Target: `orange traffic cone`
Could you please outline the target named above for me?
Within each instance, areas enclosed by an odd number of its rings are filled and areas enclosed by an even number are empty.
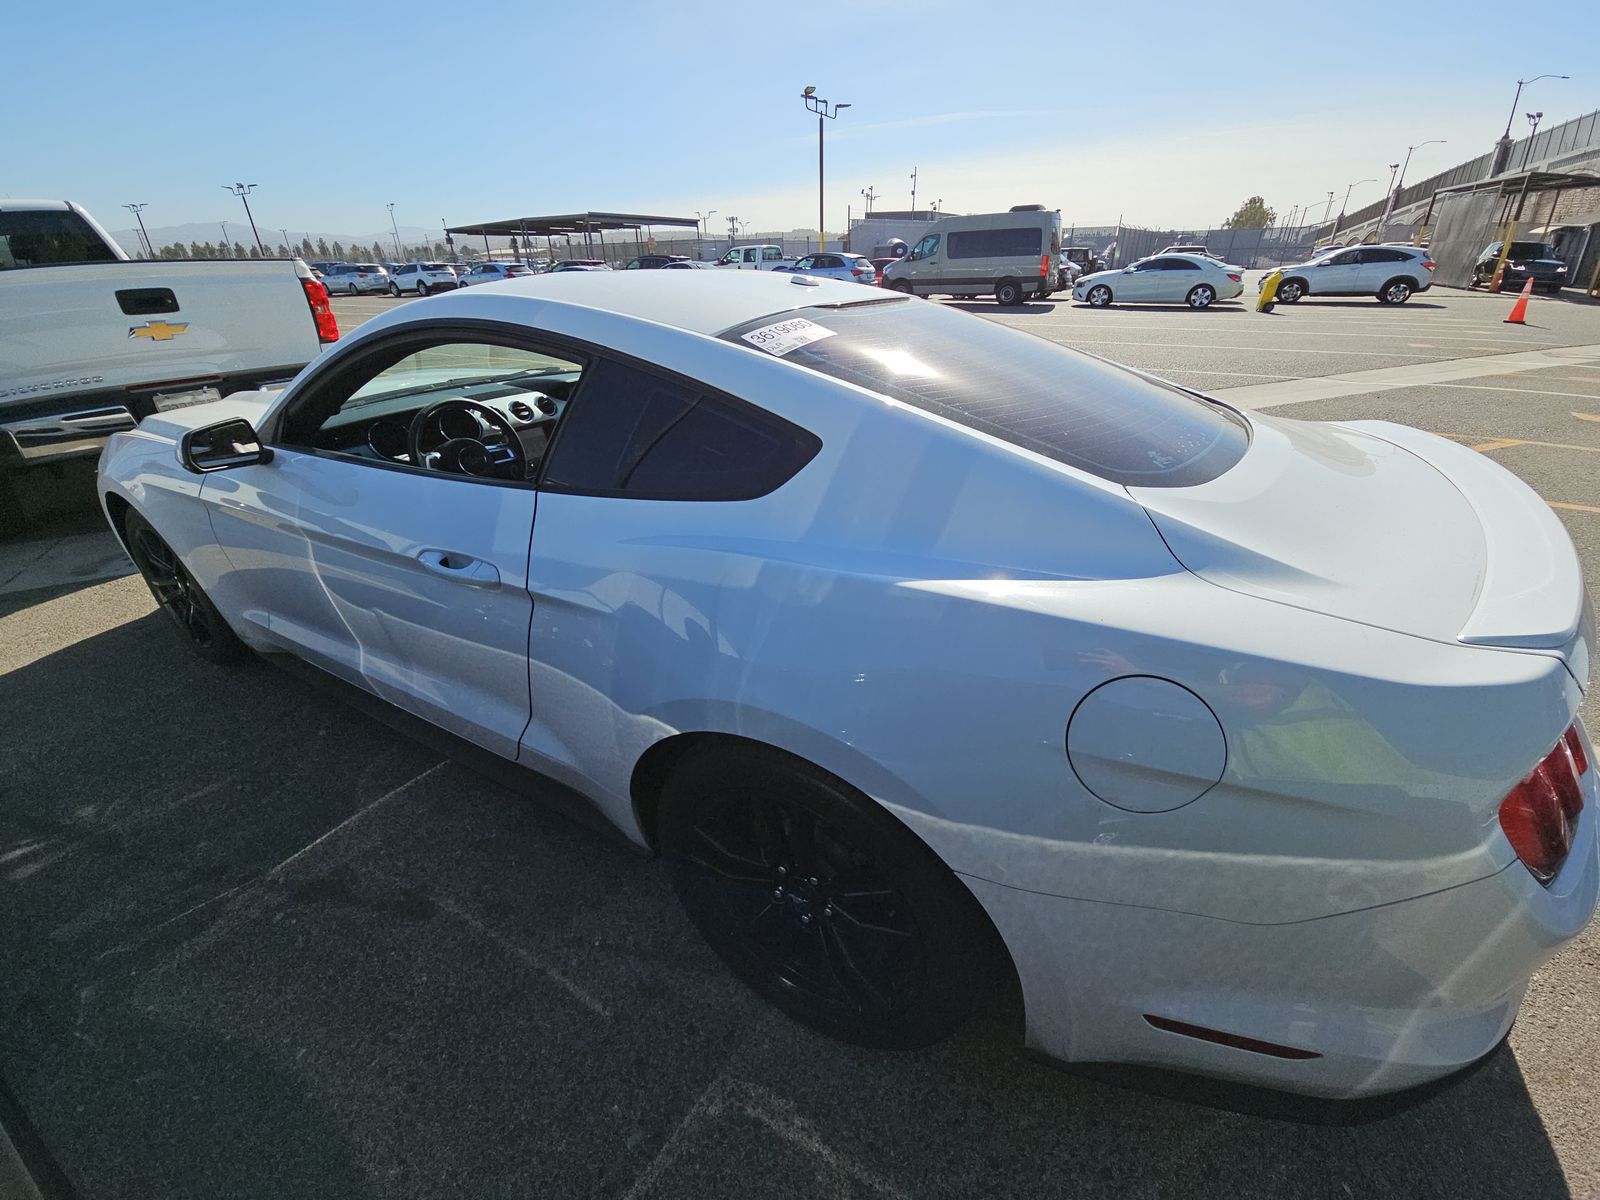
[[[1525,324],[1525,316],[1533,286],[1533,279],[1531,273],[1510,314],[1502,323],[1510,323]]]

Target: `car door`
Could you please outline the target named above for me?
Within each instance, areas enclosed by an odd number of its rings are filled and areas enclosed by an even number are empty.
[[[523,743],[524,758],[564,781],[627,806],[626,789],[604,779],[607,772],[627,771],[662,728],[653,708],[659,695],[676,696],[682,680],[713,670],[737,669],[741,631],[719,623],[727,589],[757,587],[754,562],[734,549],[740,536],[760,537],[784,502],[771,495],[813,458],[822,445],[816,436],[757,406],[658,369],[596,356],[562,418],[541,483],[528,582],[536,603],[530,637],[528,688],[534,709]]]
[[[1361,251],[1361,264],[1359,272],[1359,291],[1363,294],[1376,294],[1383,285],[1397,275],[1409,275],[1414,273],[1405,269],[1411,257],[1398,249],[1380,247],[1367,247]]]
[[[1310,295],[1346,295],[1359,294],[1361,290],[1362,250],[1357,248],[1344,251],[1308,268],[1306,273]]]
[[[1152,258],[1135,263],[1111,284],[1115,301],[1143,301],[1151,299],[1159,290],[1160,281],[1164,273],[1160,265],[1161,259]]]
[[[205,476],[202,490],[217,541],[234,567],[235,605],[277,642],[333,673],[428,721],[505,757],[514,758],[528,718],[527,636],[532,609],[526,570],[537,495],[529,478],[490,478],[419,467],[411,459],[405,433],[413,413],[441,401],[489,394],[498,412],[537,386],[504,381],[520,372],[561,370],[570,380],[579,364],[541,353],[516,335],[412,329],[375,343],[293,391],[263,433],[275,452],[272,461]],[[520,446],[534,440],[527,430],[517,430]]]
[[[1189,290],[1205,279],[1205,272],[1199,264],[1180,257],[1167,257],[1157,261],[1159,269],[1151,274],[1151,288],[1148,298],[1153,301],[1178,303],[1186,300]]]

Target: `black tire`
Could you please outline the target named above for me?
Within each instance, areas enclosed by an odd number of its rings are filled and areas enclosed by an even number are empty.
[[[391,282],[389,286],[389,290],[393,298],[400,298],[402,294],[400,287],[395,283]]]
[[[996,284],[994,294],[996,302],[1002,306],[1016,306],[1023,303],[1023,293],[1020,283],[1013,279],[1003,279]]]
[[[1416,288],[1410,279],[1396,278],[1385,283],[1378,293],[1378,298],[1381,303],[1398,305],[1403,304],[1410,298]]]
[[[660,845],[673,870],[675,889],[691,920],[728,968],[755,992],[800,1023],[844,1041],[871,1047],[908,1049],[929,1045],[948,1035],[968,1017],[993,971],[991,928],[971,895],[937,856],[880,806],[830,775],[779,752],[742,746],[709,748],[692,754],[676,767],[661,798]]]
[[[1551,295],[1558,295],[1561,291],[1563,285],[1557,283],[1545,285],[1546,292]]]
[[[1112,303],[1113,296],[1110,288],[1104,284],[1098,284],[1091,287],[1085,295],[1085,302],[1092,307],[1106,307]]]
[[[886,286],[895,291],[908,295],[914,294],[912,286],[910,282],[903,280],[898,280],[888,283]]]
[[[429,288],[426,280],[419,280],[417,286],[417,293],[420,299],[426,297],[429,293]]]
[[[1205,284],[1196,284],[1189,292],[1186,297],[1186,302],[1191,309],[1202,310],[1208,308],[1216,299],[1216,294],[1214,288]]]
[[[1290,304],[1296,303],[1306,295],[1306,286],[1304,281],[1296,279],[1281,280],[1274,301]]]
[[[218,664],[236,661],[247,654],[246,648],[202,590],[174,551],[138,512],[130,510],[125,518],[124,529],[130,555],[157,603],[180,636],[199,657]]]
[[[357,287],[354,283],[350,283],[347,287],[347,295],[351,297],[357,297],[359,294]]]

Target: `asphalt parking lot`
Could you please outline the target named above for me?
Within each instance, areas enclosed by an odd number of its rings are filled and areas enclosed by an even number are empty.
[[[1001,1004],[947,1044],[911,1055],[856,1050],[807,1032],[742,992],[681,917],[661,865],[507,791],[363,714],[343,695],[263,662],[219,669],[185,654],[99,523],[85,471],[58,480],[52,522],[0,547],[0,859],[7,903],[0,943],[0,1074],[37,1139],[82,1197],[867,1197],[1595,1197],[1600,1189],[1600,927],[1594,927],[1537,975],[1511,1039],[1473,1076],[1408,1110],[1357,1126],[1311,1126],[1208,1108],[1065,1072],[1022,1053],[1014,1015]],[[1306,302],[1258,315],[1243,301],[1200,313],[1147,306],[1091,310],[1060,299],[1003,311],[980,301],[969,310],[1285,417],[1395,420],[1460,440],[1520,474],[1566,522],[1591,581],[1600,580],[1600,305],[1535,297],[1524,328],[1502,323],[1511,298],[1436,291],[1393,310],[1369,301]],[[345,330],[398,303],[376,297],[334,302]],[[1600,729],[1592,690],[1583,717]]]

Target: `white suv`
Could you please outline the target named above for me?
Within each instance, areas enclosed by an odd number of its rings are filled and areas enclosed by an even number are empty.
[[[420,296],[425,296],[433,291],[452,290],[460,286],[460,281],[452,268],[444,263],[426,263],[412,262],[400,266],[390,274],[389,289],[392,295],[397,297],[406,291],[414,291]]]
[[[1306,296],[1375,296],[1380,303],[1403,304],[1412,294],[1428,290],[1432,286],[1434,265],[1426,249],[1403,244],[1384,244],[1339,248],[1303,263],[1284,268],[1275,299],[1285,303],[1294,303]]]
[[[461,280],[462,287],[498,282],[508,279],[533,276],[534,272],[525,265],[515,262],[488,262],[475,265]]]
[[[324,272],[324,284],[330,294],[344,294],[353,296],[364,293],[379,293],[389,290],[389,276],[382,266],[371,263],[339,263]]]

